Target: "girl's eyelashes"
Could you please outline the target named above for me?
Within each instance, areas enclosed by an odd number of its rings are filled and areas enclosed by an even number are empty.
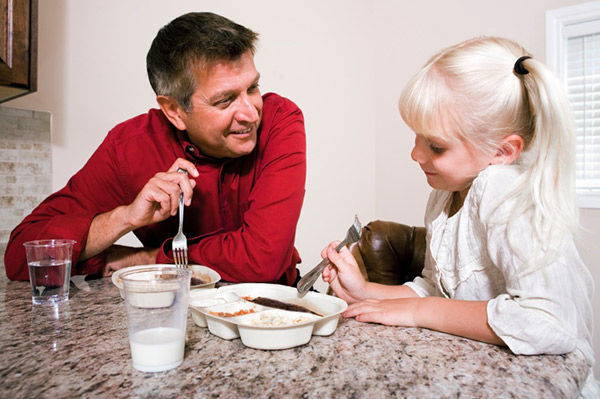
[[[443,153],[447,150],[448,146],[444,143],[440,143],[436,138],[435,142],[430,138],[417,134],[415,138],[415,146],[419,145],[419,142],[427,147],[433,153],[438,155]]]
[[[435,154],[441,154],[446,151],[446,147],[444,143],[440,143],[439,140],[427,137],[425,137],[417,135],[417,136],[415,140],[416,143],[420,136],[422,140],[423,140],[425,145]]]
[[[445,148],[430,143],[429,146],[432,151],[433,152],[437,154],[442,154],[445,150]]]

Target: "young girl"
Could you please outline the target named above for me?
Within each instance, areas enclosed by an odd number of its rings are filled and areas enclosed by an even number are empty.
[[[579,350],[590,364],[590,375],[581,395],[592,397],[599,395],[591,371],[593,356],[591,341],[593,283],[589,273],[579,256],[573,241],[573,234],[578,218],[574,195],[574,135],[568,102],[557,80],[547,68],[516,43],[506,39],[487,37],[462,42],[435,55],[409,83],[401,95],[400,110],[404,120],[417,135],[411,157],[420,165],[432,190],[426,209],[427,246],[422,276],[400,286],[386,286],[365,281],[347,248],[337,253],[333,242],[322,253],[332,264],[322,274],[338,296],[351,303],[344,315],[360,321],[403,326],[423,327],[508,347],[514,354],[560,354]]]

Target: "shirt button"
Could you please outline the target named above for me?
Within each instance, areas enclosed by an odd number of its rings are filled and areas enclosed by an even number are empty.
[[[194,147],[188,145],[186,148],[187,151],[192,153],[196,152],[195,151]]]

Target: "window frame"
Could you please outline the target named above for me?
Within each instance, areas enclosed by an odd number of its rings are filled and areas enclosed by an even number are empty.
[[[565,78],[564,62],[565,58],[565,49],[564,42],[567,36],[566,31],[574,28],[574,26],[586,24],[595,21],[600,21],[600,0],[580,4],[546,11],[546,63],[551,70],[559,77],[562,83],[566,85]],[[580,208],[600,208],[600,193],[589,193],[577,191],[577,203]]]

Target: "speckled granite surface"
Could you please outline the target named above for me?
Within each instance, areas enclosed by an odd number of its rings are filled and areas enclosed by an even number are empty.
[[[341,320],[335,333],[328,337],[313,337],[307,345],[282,351],[262,351],[244,347],[239,339],[228,341],[215,337],[189,320],[184,363],[176,369],[161,373],[141,373],[132,368],[127,336],[125,308],[117,290],[108,279],[89,281],[89,290],[81,290],[72,285],[70,301],[57,312],[50,308],[31,306],[29,283],[7,281],[2,266],[0,275],[0,398],[180,398],[383,398],[387,397],[432,398],[561,398],[576,397],[587,370],[582,358],[575,354],[563,356],[514,356],[504,349],[428,330],[398,328],[359,323],[352,320]]]

